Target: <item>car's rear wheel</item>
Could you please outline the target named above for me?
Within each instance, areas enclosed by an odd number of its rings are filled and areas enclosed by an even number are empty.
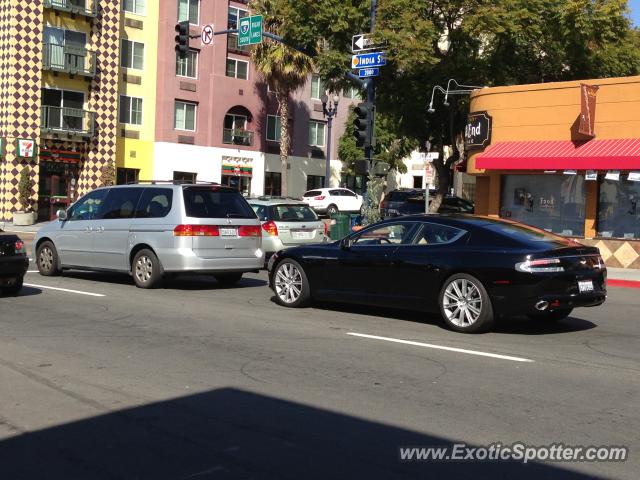
[[[132,267],[132,272],[134,281],[137,287],[147,289],[156,287],[159,283],[163,275],[163,271],[162,266],[155,253],[147,249],[141,249],[134,257]]]
[[[333,205],[329,205],[327,209],[327,215],[330,217],[340,212],[337,206],[332,204]]]
[[[574,308],[566,308],[564,309],[556,309],[544,312],[529,314],[528,317],[532,320],[540,320],[548,322],[554,322],[562,320],[568,317],[572,312]]]
[[[12,285],[7,285],[9,286],[2,287],[2,291],[7,294],[10,295],[16,295],[19,293],[23,286],[23,277],[18,277]]]
[[[494,321],[494,315],[492,305],[486,289],[478,279],[468,274],[456,274],[446,280],[439,294],[439,304],[443,319],[448,327],[458,332],[473,333],[484,331],[490,328]]]
[[[283,306],[293,308],[302,307],[308,304],[310,299],[310,288],[308,280],[303,268],[295,260],[289,259],[285,259],[277,265],[273,278],[273,285],[276,296],[277,303]]]
[[[225,287],[229,287],[234,286],[242,279],[243,273],[234,272],[232,273],[218,274],[214,275],[218,283]]]
[[[36,253],[36,262],[39,273],[44,276],[55,276],[60,274],[60,270],[58,266],[58,257],[57,250],[51,241],[46,241],[38,246]]]

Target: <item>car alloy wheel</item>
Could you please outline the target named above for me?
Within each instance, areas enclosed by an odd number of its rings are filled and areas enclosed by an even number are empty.
[[[482,298],[478,287],[472,282],[464,278],[459,278],[450,282],[445,289],[443,300],[443,310],[449,321],[455,325],[462,328],[468,327],[476,323],[482,312]]]
[[[292,304],[296,302],[302,294],[303,284],[302,273],[293,263],[285,262],[279,266],[274,279],[276,294],[280,300],[286,304]]]
[[[153,262],[149,256],[145,255],[140,255],[137,260],[135,267],[135,274],[140,283],[145,284],[152,278],[153,274]]]
[[[59,274],[60,270],[58,266],[58,255],[55,246],[48,240],[39,245],[35,254],[35,259],[37,267],[41,275],[46,276],[54,276]]]
[[[52,250],[49,246],[45,246],[39,251],[38,262],[39,266],[41,266],[42,270],[47,271],[51,271],[53,267],[54,257]]]

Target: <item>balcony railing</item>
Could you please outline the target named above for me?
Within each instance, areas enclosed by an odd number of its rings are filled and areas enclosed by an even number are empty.
[[[253,146],[253,132],[245,130],[223,129],[223,144],[227,144],[247,146]]]
[[[86,17],[94,18],[97,16],[98,0],[44,0],[44,4],[45,8],[50,8],[56,10],[85,16]]]
[[[238,46],[238,36],[233,34],[230,35],[227,35],[227,48],[228,52],[240,54],[246,54],[246,55],[250,54],[250,46],[246,45],[247,46]]]
[[[45,43],[43,46],[43,69],[58,72],[65,72],[74,75],[78,74],[87,77],[94,77],[96,73],[96,65],[97,59],[96,52],[90,52],[84,47],[73,45],[58,45]]]
[[[95,113],[75,108],[48,106],[41,106],[41,132],[44,134],[64,134],[81,136],[91,138],[95,136]]]

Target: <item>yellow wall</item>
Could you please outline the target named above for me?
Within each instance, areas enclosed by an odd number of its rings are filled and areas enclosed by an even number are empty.
[[[580,84],[598,85],[595,122],[596,139],[637,138],[640,134],[640,76],[629,77],[504,87],[486,88],[475,92],[471,98],[470,112],[488,111],[493,121],[491,144],[506,141],[551,140],[580,140],[585,138],[577,134],[577,123],[580,113]],[[474,151],[470,156],[468,164],[468,173],[484,173],[475,168],[475,159],[482,151]]]
[[[153,178],[153,151],[155,132],[157,61],[157,47],[159,16],[159,2],[149,1],[146,4],[146,11],[144,15],[137,15],[123,10],[121,16],[121,30],[123,34],[121,38],[144,43],[144,57],[143,70],[121,68],[121,73],[119,81],[119,94],[143,98],[142,126],[119,124],[117,143],[117,167],[140,169],[139,179],[144,180]],[[123,81],[123,73],[141,77],[142,81],[140,85]],[[126,26],[124,22],[126,18],[143,22],[143,29]],[[135,131],[139,133],[139,139],[123,138],[122,133],[123,128],[129,131]]]

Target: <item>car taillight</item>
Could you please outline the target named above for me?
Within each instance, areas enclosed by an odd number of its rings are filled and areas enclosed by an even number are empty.
[[[272,236],[276,236],[278,235],[278,231],[276,223],[274,221],[270,220],[262,224],[262,228],[268,235]]]
[[[174,230],[174,236],[219,236],[219,227],[214,225],[177,225]]]
[[[26,249],[24,244],[25,243],[19,240],[15,242],[15,253],[18,254],[24,254],[26,253]]]
[[[561,261],[559,258],[547,258],[545,259],[541,259],[529,260],[517,263],[515,267],[517,271],[529,273],[546,273],[563,272],[564,268],[560,265]]]
[[[323,195],[319,195],[321,196],[316,196],[312,198],[315,200],[324,200],[325,198],[325,196]]]
[[[255,225],[243,225],[245,226],[240,226],[238,229],[238,236],[243,237],[257,237],[261,236],[260,227],[261,226]]]

